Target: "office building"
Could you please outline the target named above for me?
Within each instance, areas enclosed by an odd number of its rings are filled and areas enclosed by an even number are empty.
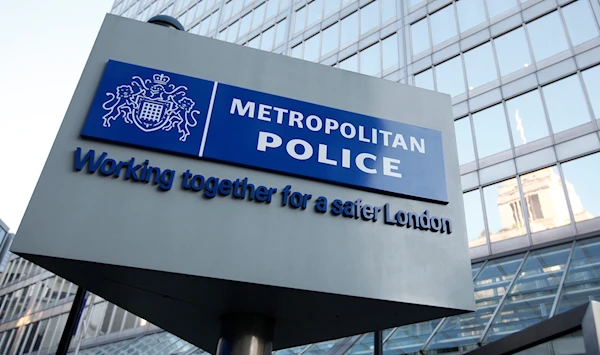
[[[596,0],[359,0],[155,0],[117,0],[110,13],[143,21],[157,14],[166,14],[178,19],[188,32],[409,85],[451,94],[477,306],[477,312],[383,330],[383,351],[386,355],[422,353],[464,353],[567,311],[579,305],[600,298],[600,192],[596,177],[600,175],[600,48],[600,2]],[[0,284],[0,353],[47,354],[55,350],[76,286],[12,255]],[[199,349],[96,296],[90,297],[80,325],[80,354],[180,354],[203,353]],[[276,351],[283,355],[370,354],[373,350],[373,333]],[[580,331],[532,348],[530,353],[573,354],[584,353]]]

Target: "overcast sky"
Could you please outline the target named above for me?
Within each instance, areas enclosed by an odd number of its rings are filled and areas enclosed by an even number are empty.
[[[2,8],[3,17],[0,21],[0,217],[15,233],[20,222],[75,88],[105,14],[110,11],[113,0],[52,0],[20,0],[4,2]]]

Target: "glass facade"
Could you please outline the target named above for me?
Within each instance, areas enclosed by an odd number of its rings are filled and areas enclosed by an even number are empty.
[[[188,32],[451,95],[467,225],[466,231],[473,264],[473,277],[477,312],[385,330],[383,336],[385,354],[428,353],[463,353],[599,297],[600,274],[596,273],[600,226],[600,191],[595,177],[600,175],[600,0],[591,0],[141,0],[116,0],[110,13],[142,21],[160,13],[178,18]],[[0,353],[45,354],[56,346],[58,330],[65,318],[54,310],[71,302],[76,286],[14,255],[0,279]],[[82,353],[193,354],[201,351],[122,309],[96,297],[86,307],[87,328],[83,330]],[[283,355],[372,353],[373,333],[277,351]],[[576,333],[539,346],[543,353],[575,346],[582,335]]]

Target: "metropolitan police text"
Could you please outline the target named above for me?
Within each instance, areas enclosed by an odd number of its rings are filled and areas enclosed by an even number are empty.
[[[408,143],[401,133],[374,128],[367,128],[361,125],[356,126],[349,122],[340,122],[334,118],[322,118],[314,114],[307,115],[294,110],[248,101],[244,102],[240,99],[233,98],[230,109],[230,114],[264,121],[301,129],[307,129],[313,132],[323,132],[327,135],[337,134],[346,139],[359,141],[376,145],[381,144],[387,147],[396,148],[425,155],[426,145],[423,138],[408,137]],[[328,145],[320,143],[317,148],[303,139],[290,139],[285,145],[285,150],[291,158],[301,161],[311,159],[314,155],[314,151],[317,150],[317,161],[322,164],[335,166],[339,164],[344,168],[350,168],[352,163],[365,174],[377,174],[381,171],[384,175],[399,178],[403,177],[399,170],[400,159],[382,156],[380,162],[377,156],[366,152],[354,153],[347,149],[342,149],[341,154],[337,152],[328,152]],[[256,149],[265,153],[268,149],[275,149],[282,148],[283,142],[282,137],[272,132],[259,131]]]

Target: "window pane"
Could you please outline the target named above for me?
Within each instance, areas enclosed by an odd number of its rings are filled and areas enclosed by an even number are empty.
[[[236,22],[232,24],[229,28],[227,36],[227,41],[232,43],[236,41],[237,37],[237,32],[239,27],[240,21],[236,21]]]
[[[398,40],[397,33],[393,35],[385,38],[382,42],[383,71],[398,64]]]
[[[439,11],[438,11],[430,16],[431,22],[431,26],[433,45],[435,46],[445,41],[452,37],[457,35],[454,10],[453,5],[450,5]]]
[[[242,16],[239,32],[239,36],[237,37],[240,37],[247,33],[250,29],[251,21],[252,17],[252,13],[251,12],[249,13],[243,17]]]
[[[429,32],[427,22],[427,18],[425,18],[411,25],[410,30],[411,28],[412,53],[414,55],[424,51],[430,48],[429,41]]]
[[[491,42],[487,43],[469,51],[464,54],[469,90],[473,90],[473,89],[497,79],[496,67],[495,65]]]
[[[341,20],[341,44],[342,46],[348,43],[357,39],[358,37],[358,12],[356,12]]]
[[[456,137],[459,160],[460,165],[466,164],[475,160],[473,141],[471,130],[470,122],[468,117],[466,117],[455,121],[455,133]]]
[[[566,6],[562,9],[569,34],[573,45],[575,46],[587,41],[598,36],[598,29],[591,9],[587,0],[579,0]]]
[[[600,176],[600,153],[597,153],[562,164],[562,168],[564,176],[570,203],[574,216],[576,222],[587,220],[600,216],[600,189],[596,178],[589,178]]]
[[[356,72],[358,71],[358,55],[354,55],[339,63],[340,64],[340,68],[346,70],[348,70]]]
[[[266,11],[265,18],[268,19],[277,14],[278,7],[279,3],[279,0],[269,0],[267,3],[267,7]]]
[[[473,119],[474,127],[479,159],[504,151],[510,149],[510,144],[504,111],[502,103],[492,107],[476,113],[472,115]]]
[[[491,18],[517,6],[517,0],[486,0],[487,4],[487,6],[490,18]]]
[[[483,0],[461,0],[456,3],[458,15],[459,25],[461,32],[463,32],[478,25],[486,20],[485,8],[484,7]]]
[[[371,46],[360,52],[360,73],[373,76],[378,74],[381,70],[380,65],[380,47],[379,43],[375,43],[377,44]]]
[[[339,23],[335,23],[335,24],[329,27],[322,32],[323,40],[321,52],[321,55],[324,55],[338,48],[339,32]]]
[[[307,26],[310,26],[321,20],[322,16],[323,6],[323,0],[316,0],[314,1],[308,5],[308,9]]]
[[[540,322],[548,318],[550,313],[559,284],[562,277],[571,247],[570,242],[568,244],[531,252],[521,270],[502,307],[493,322],[484,343],[492,342],[505,336]]]
[[[579,78],[577,75],[574,75],[546,86],[542,88],[552,127],[554,134],[579,125],[590,122],[589,114],[586,101],[584,97]]]
[[[302,59],[302,57],[303,43],[301,43],[292,48],[292,51],[291,56],[295,58]]]
[[[524,29],[521,27],[495,39],[495,43],[501,76],[503,76],[523,68],[527,67],[531,64],[531,60],[528,46],[525,34]]]
[[[435,66],[437,89],[440,92],[449,94],[453,97],[464,93],[465,91],[463,75],[463,70],[460,56],[459,56]]]
[[[361,16],[360,31],[361,35],[366,33],[371,30],[379,26],[380,22],[379,17],[379,5],[377,1],[375,1],[360,9],[360,18]]]
[[[568,49],[568,45],[560,18],[557,11],[554,12],[527,24],[527,27],[532,44],[535,60],[540,61],[544,59]]]
[[[396,8],[396,0],[379,0],[381,1],[382,11],[382,23],[386,23],[388,21],[396,18],[397,9]]]
[[[463,196],[465,215],[468,216],[467,221],[467,234],[469,242],[469,247],[473,247],[486,244],[486,237],[483,213],[479,189],[463,194]]]
[[[449,317],[433,339],[427,350],[433,350],[477,344],[489,320],[516,273],[525,255],[522,254],[489,261],[481,272],[474,281],[474,294],[477,308],[476,313],[468,313],[464,315]]]
[[[297,33],[304,29],[306,24],[306,6],[296,11],[295,16],[294,29],[294,33]]]
[[[434,90],[433,75],[433,69],[429,69],[425,71],[415,75],[415,86],[426,89],[433,90]]]
[[[525,144],[547,136],[549,135],[544,111],[539,91],[536,90],[512,99],[506,102],[512,134],[514,144],[517,146]]]
[[[285,19],[277,23],[276,30],[275,46],[276,46],[283,42],[285,38],[286,24],[287,21]]]
[[[484,188],[483,191],[490,237],[490,241],[494,242],[520,236],[526,234],[525,224],[518,186],[516,177]]]
[[[319,48],[320,34],[318,34],[306,40],[304,46],[304,54],[303,56],[305,60],[316,62],[319,58],[319,52],[320,54]]]
[[[572,259],[565,281],[562,295],[557,307],[556,315],[593,300],[600,301],[600,269],[597,267],[600,263],[600,240],[596,238],[577,242]]]
[[[248,47],[258,49],[260,46],[260,36],[256,36],[247,43],[247,45]]]
[[[340,0],[327,0],[324,2],[325,10],[324,8],[324,13],[326,16],[330,14],[339,10],[340,6]]]
[[[532,233],[566,225],[570,223],[570,218],[559,172],[556,166],[546,168],[520,176],[522,189],[528,213],[528,218],[530,229]]]
[[[263,4],[254,10],[254,12],[252,24],[252,29],[254,29],[258,27],[263,23],[265,15],[265,5]]]
[[[273,48],[273,44],[275,29],[274,25],[262,34],[262,39],[260,49],[267,51],[271,51]]]

